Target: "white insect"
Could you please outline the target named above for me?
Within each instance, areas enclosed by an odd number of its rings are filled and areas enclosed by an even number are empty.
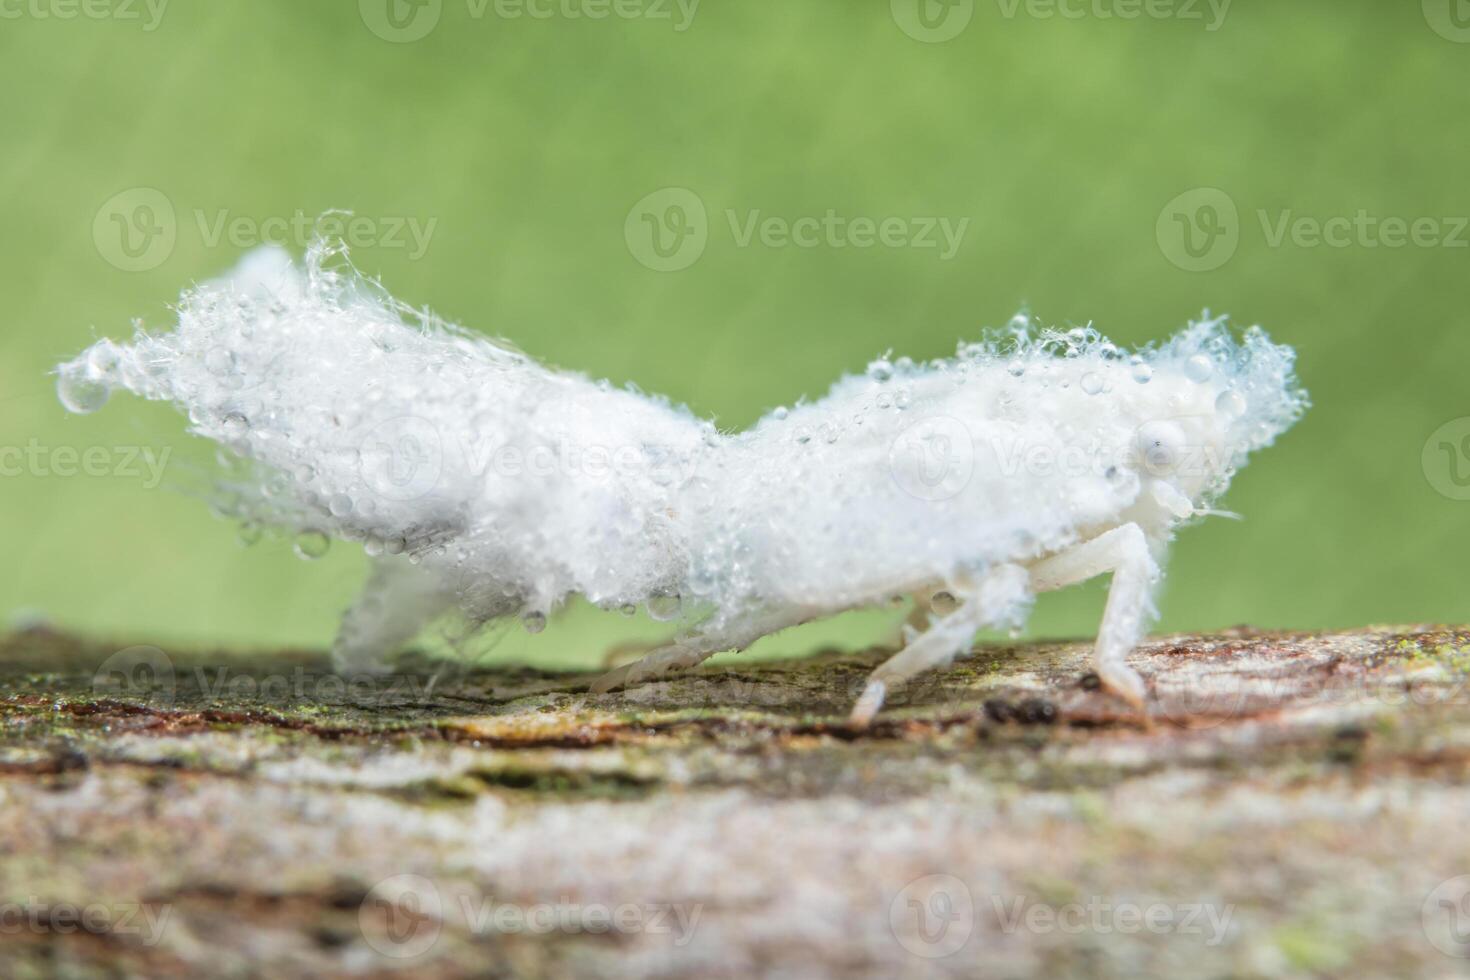
[[[773,410],[745,432],[726,433],[665,400],[543,366],[514,349],[408,309],[320,243],[299,270],[276,248],[256,251],[228,278],[185,291],[171,333],[138,332],[129,345],[103,340],[59,369],[60,398],[73,411],[95,411],[114,387],[179,405],[196,433],[219,442],[235,461],[221,479],[217,505],[246,524],[291,529],[306,557],[321,553],[330,537],[361,542],[376,564],[366,590],[344,619],[334,650],[342,666],[374,668],[434,619],[456,608],[472,626],[515,615],[535,632],[560,605],[578,594],[610,611],[645,606],[654,618],[683,624],[668,644],[604,677],[598,690],[638,683],[803,622],[908,596],[939,616],[872,675],[851,716],[855,725],[870,722],[894,687],[969,650],[977,630],[1021,625],[1036,594],[1111,573],[1112,583],[1093,656],[1105,688],[1141,708],[1147,688],[1125,659],[1145,633],[1163,555],[1176,527],[1208,510],[1250,451],[1269,445],[1308,405],[1293,376],[1294,353],[1253,327],[1237,340],[1220,319],[1194,323],[1163,345],[1123,353],[1091,329],[1038,330],[1021,317],[1006,331],[931,363],[878,359],[861,375],[844,377],[818,402]]]

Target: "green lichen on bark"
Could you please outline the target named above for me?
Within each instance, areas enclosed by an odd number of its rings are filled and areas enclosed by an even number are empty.
[[[1467,962],[1446,952],[1434,888],[1470,871],[1463,816],[1470,811],[1470,629],[1426,626],[1315,634],[1242,631],[1153,639],[1134,658],[1152,687],[1148,716],[1140,716],[1095,688],[1085,642],[993,646],[896,694],[871,730],[854,731],[843,720],[867,672],[890,651],[828,652],[803,660],[704,669],[609,695],[587,695],[588,676],[515,669],[457,671],[408,658],[398,674],[363,682],[336,677],[318,652],[256,654],[170,650],[117,659],[117,647],[36,630],[0,640],[0,884],[7,909],[97,905],[163,921],[158,931],[24,927],[3,937],[0,970],[5,976],[376,975],[732,975],[750,972],[818,975],[1097,976],[1189,974],[1222,976],[1447,975]],[[955,912],[968,939],[946,957],[917,918],[935,884],[958,881],[970,905]],[[437,908],[411,917],[378,887],[407,875],[430,885]],[[514,927],[518,914],[570,907],[580,927]],[[596,929],[594,910],[641,910],[638,929]],[[1173,912],[1168,928],[1131,927],[1124,909]]]

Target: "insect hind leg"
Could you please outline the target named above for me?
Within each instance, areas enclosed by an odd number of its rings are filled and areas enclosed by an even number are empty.
[[[634,662],[609,671],[596,680],[590,688],[591,693],[598,694],[653,679],[673,670],[693,668],[716,653],[744,648],[764,636],[805,621],[812,616],[811,610],[784,610],[755,615],[726,629],[698,630],[683,635]]]
[[[1032,598],[1028,573],[1020,565],[1006,564],[990,569],[980,581],[967,589],[960,588],[961,604],[954,612],[933,624],[930,629],[873,671],[849,717],[850,724],[861,729],[869,725],[883,705],[888,692],[926,670],[946,666],[958,655],[968,649],[977,631],[984,627],[1019,622],[1029,608]]]
[[[416,635],[431,621],[451,607],[454,594],[442,586],[432,574],[400,557],[378,559],[360,596],[344,616],[333,645],[332,656],[335,669],[344,673],[380,673],[388,670],[388,658]]]

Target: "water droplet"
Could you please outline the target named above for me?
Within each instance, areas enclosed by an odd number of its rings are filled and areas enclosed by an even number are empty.
[[[300,559],[311,561],[319,559],[328,553],[331,543],[330,538],[323,532],[315,530],[308,530],[298,533],[293,543],[293,550]]]
[[[619,612],[624,616],[631,617],[637,614],[637,606],[633,603],[624,603],[619,608]]]
[[[522,618],[522,622],[526,631],[531,634],[537,634],[545,630],[547,620],[545,614],[538,611],[533,611],[525,614]]]
[[[893,375],[893,366],[888,360],[880,358],[871,362],[867,368],[867,374],[870,379],[879,382],[884,382],[890,379]]]
[[[109,341],[101,341],[91,349],[87,356],[89,371],[95,376],[104,376],[116,369],[120,362],[120,357],[116,347]]]
[[[1104,385],[1103,378],[1096,372],[1089,372],[1084,374],[1080,381],[1080,387],[1087,395],[1098,395],[1103,389]]]
[[[659,594],[649,598],[646,605],[649,616],[656,621],[669,621],[678,617],[680,613],[682,604],[680,595],[675,594]]]
[[[1227,389],[1219,394],[1215,403],[1215,408],[1217,412],[1226,418],[1233,419],[1242,416],[1247,408],[1247,402],[1243,395],[1234,389]]]
[[[1141,361],[1133,365],[1131,373],[1133,380],[1140,384],[1146,384],[1151,380],[1153,373],[1153,368],[1147,363]]]
[[[249,434],[250,424],[246,416],[238,412],[232,412],[225,415],[221,423],[224,436],[232,440],[242,440]]]
[[[943,615],[947,615],[955,611],[958,607],[958,601],[954,595],[947,590],[936,591],[931,597],[930,604],[934,612]]]
[[[218,347],[210,350],[205,354],[203,360],[205,368],[212,374],[222,377],[230,375],[234,372],[236,365],[235,354],[226,348]]]
[[[1187,359],[1184,366],[1184,373],[1189,380],[1198,383],[1208,380],[1214,369],[1213,363],[1209,357],[1201,354],[1197,354]]]
[[[89,380],[75,373],[68,372],[58,376],[57,391],[59,400],[66,410],[75,414],[88,414],[98,411],[108,402],[111,390],[106,384]]]
[[[370,557],[378,557],[385,553],[385,542],[380,538],[374,535],[369,535],[364,542],[364,552]]]
[[[1019,377],[1024,375],[1026,368],[1024,363],[1019,360],[1012,360],[1007,365],[1006,371],[1013,377]]]
[[[346,494],[338,494],[331,497],[328,505],[330,513],[335,517],[342,518],[350,516],[354,509],[354,500]]]
[[[789,416],[789,410],[784,406],[779,406],[771,412],[773,418],[778,421],[783,421]]]
[[[895,406],[900,410],[904,410],[908,408],[912,401],[912,393],[907,389],[898,391],[895,397]]]

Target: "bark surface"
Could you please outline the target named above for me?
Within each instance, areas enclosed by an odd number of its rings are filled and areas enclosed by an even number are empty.
[[[337,678],[320,652],[238,653],[109,646],[37,629],[0,639],[0,974],[7,976],[803,976],[1453,976],[1470,962],[1470,627],[1414,626],[1313,634],[1248,631],[1154,638],[1132,659],[1151,687],[1147,717],[1097,691],[1086,642],[993,645],[896,693],[871,730],[852,731],[843,719],[883,650],[696,671],[609,695],[588,696],[589,676],[518,669],[432,673],[421,663],[373,680]]]

